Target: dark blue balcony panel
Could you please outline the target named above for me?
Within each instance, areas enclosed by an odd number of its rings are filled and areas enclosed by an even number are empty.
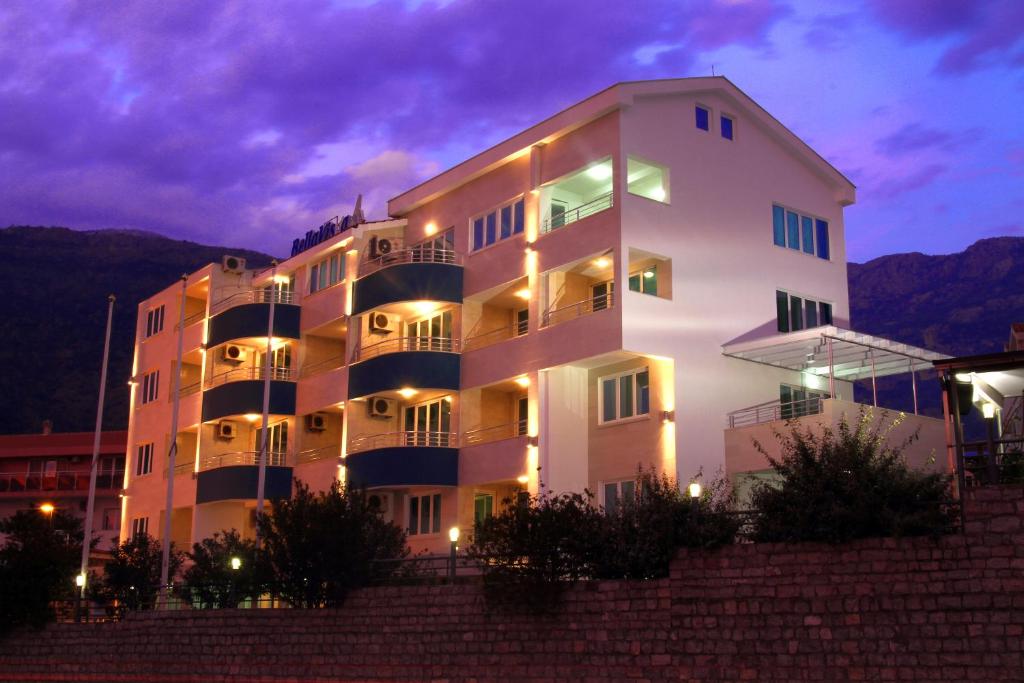
[[[426,351],[409,351],[392,353],[374,357],[349,366],[348,393],[349,398],[359,398],[387,391],[410,387],[420,389],[443,389],[458,390],[460,385],[460,358],[458,354],[446,352]]]
[[[220,385],[203,392],[202,417],[204,422],[230,416],[252,413],[261,414],[263,407],[263,380],[244,380]],[[296,384],[291,382],[272,380],[270,395],[270,413],[278,415],[294,415],[296,403]]]
[[[231,340],[252,337],[266,337],[269,317],[269,303],[247,303],[230,308],[217,314],[210,319],[207,346],[212,347]],[[300,339],[300,305],[277,303],[275,307],[274,337],[294,339]]]
[[[387,447],[347,455],[345,462],[347,470],[346,481],[356,486],[365,488],[411,486],[456,486],[458,482],[458,449],[441,447]]]
[[[196,497],[197,504],[236,499],[256,499],[258,482],[258,465],[236,465],[200,471],[197,478]],[[283,498],[290,498],[292,487],[292,467],[267,466],[264,495],[266,499]]]
[[[463,268],[459,265],[440,263],[405,263],[387,267],[369,274],[355,281],[353,297],[353,314],[357,315],[386,304],[408,301],[425,300],[461,303],[463,288]]]

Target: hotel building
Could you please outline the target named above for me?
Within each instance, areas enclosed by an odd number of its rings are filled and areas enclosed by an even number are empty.
[[[319,489],[339,477],[369,488],[386,514],[407,529],[412,550],[441,551],[453,524],[467,530],[518,490],[591,491],[608,507],[631,495],[638,467],[655,468],[686,482],[727,473],[741,490],[769,467],[750,439],[767,440],[786,418],[821,425],[854,413],[852,381],[929,367],[940,355],[850,331],[843,210],[855,200],[855,188],[847,179],[728,80],[716,77],[625,83],[608,88],[390,200],[387,221],[332,221],[295,242],[292,256],[270,269],[248,271],[236,258],[209,265],[140,304],[130,424],[123,535],[142,530],[161,534],[167,476],[175,477],[172,537],[181,546],[229,527],[253,533],[266,354],[270,353],[267,497],[289,496],[293,476]],[[177,465],[166,471],[174,374],[181,376]],[[906,428],[922,426],[922,443],[944,453],[943,421],[911,416]],[[182,286],[185,294],[184,358],[180,369],[175,367]],[[268,319],[273,304],[273,335],[268,349]]]

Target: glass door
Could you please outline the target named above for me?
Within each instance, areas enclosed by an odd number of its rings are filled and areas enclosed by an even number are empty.
[[[602,283],[592,286],[592,311],[604,310],[612,305],[614,285],[614,280]]]
[[[290,372],[292,361],[292,353],[290,344],[284,344],[271,351],[271,379],[275,379],[286,380],[290,379]],[[257,358],[258,362],[259,374],[261,377],[266,361],[266,351],[260,351]]]
[[[450,445],[451,418],[451,403],[445,398],[406,407],[404,415],[405,445],[423,446],[446,447]]]
[[[285,464],[286,457],[288,446],[288,424],[286,419],[277,423],[270,425],[269,429],[267,447],[267,465],[280,466]],[[257,457],[261,446],[262,430],[257,430],[257,436],[256,449]],[[254,464],[258,464],[258,460]]]
[[[409,338],[409,350],[452,351],[452,310],[436,313],[432,316],[407,324],[407,334]]]

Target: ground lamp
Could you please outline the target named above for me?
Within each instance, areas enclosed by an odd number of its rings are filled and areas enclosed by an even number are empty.
[[[456,561],[457,545],[460,535],[460,531],[458,527],[454,526],[449,529],[450,549],[449,578],[453,582],[456,574]]]

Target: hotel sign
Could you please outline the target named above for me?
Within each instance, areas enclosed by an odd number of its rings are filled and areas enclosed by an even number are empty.
[[[307,231],[304,236],[293,240],[290,256],[294,256],[327,240],[342,232],[365,222],[361,208],[361,195],[357,198],[354,210],[352,215],[347,215],[340,219],[336,217],[324,223],[317,229]]]

